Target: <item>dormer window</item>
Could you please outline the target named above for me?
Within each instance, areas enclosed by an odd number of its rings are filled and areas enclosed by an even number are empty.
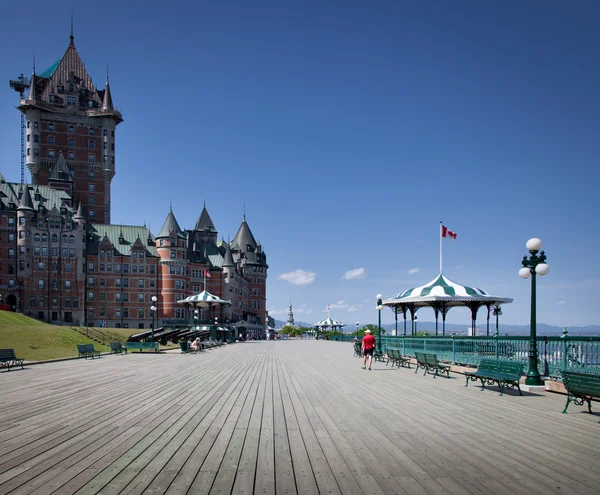
[[[48,130],[53,132],[55,131],[55,127],[54,124],[50,123],[49,125],[48,123]]]
[[[58,86],[57,87],[57,92],[59,93],[63,93],[64,91],[64,86],[60,85]]]
[[[72,125],[71,124],[68,128],[69,135],[70,134],[75,134],[75,127]]]
[[[88,134],[91,135],[95,135],[95,129],[93,128],[89,128]]]

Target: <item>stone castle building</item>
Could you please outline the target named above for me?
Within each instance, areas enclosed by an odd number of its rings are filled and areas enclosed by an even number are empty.
[[[123,120],[121,113],[114,107],[108,77],[103,89],[96,88],[80,58],[71,35],[68,47],[61,59],[40,74],[33,73],[26,96],[22,95],[18,108],[24,117],[23,142],[26,165],[31,174],[32,184],[8,183],[0,173],[0,297],[14,310],[55,324],[96,325],[106,321],[110,327],[150,328],[152,297],[157,296],[157,325],[191,322],[190,310],[176,302],[205,289],[222,298],[231,300],[231,305],[222,307],[217,315],[203,314],[255,334],[261,333],[266,323],[266,281],[268,265],[261,244],[257,243],[244,217],[236,235],[230,243],[220,240],[205,205],[193,229],[181,229],[171,209],[159,233],[154,236],[146,226],[130,226],[111,224],[111,183],[116,173],[116,128]]]

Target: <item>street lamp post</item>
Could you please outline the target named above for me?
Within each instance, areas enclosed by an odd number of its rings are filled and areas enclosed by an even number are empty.
[[[536,275],[546,275],[549,271],[549,267],[546,263],[546,256],[544,251],[540,251],[542,246],[542,241],[537,238],[531,238],[526,242],[526,247],[530,254],[530,257],[524,256],[522,262],[522,267],[519,271],[519,276],[524,279],[531,277],[531,306],[530,329],[529,368],[526,376],[525,385],[540,386],[544,384],[542,379],[538,370],[538,358],[536,328]]]
[[[152,324],[151,337],[151,341],[154,342],[154,338],[155,320],[155,313],[157,309],[156,305],[157,301],[157,297],[156,296],[152,296],[151,301],[152,299],[152,305],[150,309],[152,313]]]
[[[499,324],[498,326],[499,316],[503,315],[502,314],[502,311],[500,306],[499,305],[495,305],[493,309],[493,314],[496,318],[496,325],[495,336],[497,337],[499,334]]]
[[[194,324],[194,330],[197,331],[198,329],[199,310],[197,309],[195,309],[193,314]]]
[[[356,335],[358,336],[359,327],[359,323],[357,320],[356,325]]]
[[[377,349],[377,355],[381,355],[381,311],[383,308],[382,301],[382,297],[384,297],[380,294],[377,294],[377,304],[376,308],[378,311],[378,328]]]

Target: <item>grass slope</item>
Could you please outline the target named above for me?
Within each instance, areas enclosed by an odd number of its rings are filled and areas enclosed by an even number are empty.
[[[30,361],[36,361],[78,356],[76,344],[94,344],[96,351],[105,352],[110,351],[110,346],[100,344],[73,330],[68,326],[56,326],[43,323],[20,314],[7,311],[0,311],[0,348],[13,348],[17,357]],[[119,341],[124,342],[131,333],[131,329],[101,329],[110,337],[109,341]]]

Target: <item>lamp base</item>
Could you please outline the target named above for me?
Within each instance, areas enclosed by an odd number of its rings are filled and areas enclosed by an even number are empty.
[[[546,386],[544,385],[532,385],[520,384],[520,389],[523,391],[537,393],[545,392],[546,390]]]

